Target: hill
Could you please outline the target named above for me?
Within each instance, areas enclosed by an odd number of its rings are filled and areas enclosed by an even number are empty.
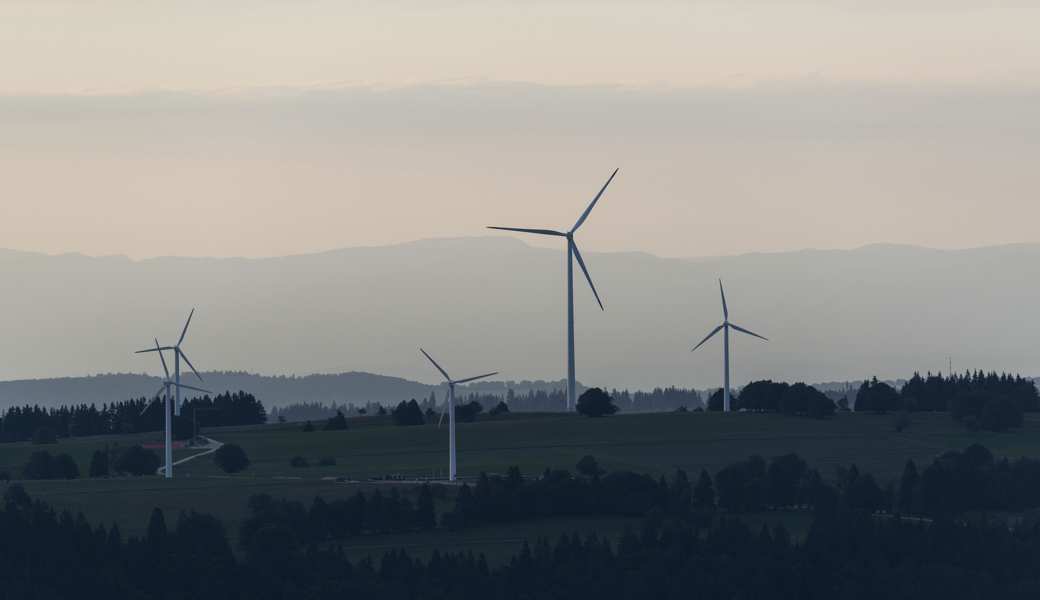
[[[297,376],[269,376],[244,372],[203,371],[201,383],[189,372],[182,372],[182,382],[218,392],[246,390],[259,398],[267,410],[295,403],[315,403],[363,406],[367,403],[379,403],[385,406],[395,405],[402,400],[429,398],[432,391],[440,401],[446,396],[447,384],[430,384],[399,378],[359,372]],[[0,410],[13,406],[36,405],[47,407],[75,404],[97,405],[152,395],[161,385],[161,377],[131,374],[99,374],[94,376],[28,380],[0,381]],[[457,394],[475,393],[505,395],[509,388],[520,394],[530,391],[565,389],[565,383],[561,380],[556,382],[534,381],[483,381],[457,387]],[[586,388],[578,383],[579,393]]]

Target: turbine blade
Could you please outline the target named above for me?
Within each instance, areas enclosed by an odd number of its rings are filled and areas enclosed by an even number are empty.
[[[199,388],[198,388],[184,384],[180,384],[175,382],[170,382],[170,384],[179,387],[193,390],[203,392],[208,394],[212,394],[213,392]]]
[[[769,339],[759,335],[742,328],[731,323],[730,322],[729,326],[738,331],[760,338],[767,341]]]
[[[439,429],[443,421],[444,416],[448,408],[450,400],[450,394],[446,394],[445,397],[444,406],[442,410],[438,424]]]
[[[143,415],[147,410],[158,398],[165,388],[165,382],[159,390],[146,405],[140,414]]]
[[[177,344],[179,346],[181,342],[182,342],[184,338],[189,324],[193,314],[194,309],[192,309],[181,336]]]
[[[200,380],[203,381],[203,379],[196,369],[195,369],[186,356],[183,351],[178,348],[176,350],[180,355],[181,357],[188,365]]]
[[[694,351],[724,327],[724,325],[721,325],[716,328],[694,348],[691,352]]]
[[[423,350],[420,348],[421,352],[427,357],[449,382],[451,381],[450,376]]]
[[[723,289],[721,279],[719,280],[720,286],[720,290],[724,312],[724,320],[728,320],[728,311],[726,303]]]
[[[137,353],[144,353],[163,350],[172,350],[175,348],[173,347],[162,347],[160,348],[152,348],[134,352]]]
[[[454,383],[459,384],[468,382],[499,374],[496,372],[487,374],[455,381]]]
[[[510,228],[505,227],[486,227],[490,229],[511,231],[532,233],[536,234],[557,236],[566,237],[566,234],[561,232],[551,230],[539,229]]]
[[[169,373],[161,350],[159,350],[159,355],[166,375],[166,379],[169,379]],[[159,345],[156,339],[156,344],[158,350]]]
[[[602,303],[599,298],[590,276],[583,261],[576,245],[572,240],[571,242],[575,257],[578,263],[586,277],[588,282],[601,309],[604,310]]]
[[[606,183],[600,191],[575,225],[570,231],[570,234],[574,232],[582,225],[604,191],[618,171],[618,168],[610,177]]]

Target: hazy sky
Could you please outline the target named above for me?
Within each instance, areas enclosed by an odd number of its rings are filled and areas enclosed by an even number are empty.
[[[51,253],[261,257],[450,236],[481,235],[486,224],[568,229],[615,167],[621,172],[580,235],[586,251],[640,250],[676,257],[852,247],[890,241],[948,249],[1039,240],[1040,205],[1040,3],[1006,1],[830,2],[702,1],[164,2],[0,2],[0,247]]]

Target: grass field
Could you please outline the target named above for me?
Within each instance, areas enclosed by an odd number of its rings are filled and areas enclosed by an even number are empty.
[[[1040,418],[1029,417],[1023,429],[1009,434],[968,433],[945,413],[914,414],[903,433],[894,432],[891,417],[846,413],[826,421],[767,414],[731,413],[671,413],[620,415],[594,420],[570,415],[514,414],[457,426],[459,474],[500,473],[515,464],[527,475],[539,475],[546,467],[571,469],[584,454],[595,455],[605,470],[621,469],[670,477],[678,467],[695,477],[703,468],[710,472],[754,454],[770,457],[795,451],[826,479],[832,477],[835,465],[857,464],[861,471],[873,472],[881,484],[898,478],[908,458],[923,468],[940,452],[981,442],[998,456],[1040,458]],[[399,473],[411,478],[439,475],[447,462],[447,427],[437,428],[436,423],[415,427],[395,427],[386,418],[351,419],[349,431],[304,433],[298,424],[206,431],[214,440],[241,445],[253,463],[245,473],[227,476],[215,468],[210,455],[174,468],[175,478],[147,477],[23,482],[28,491],[60,509],[82,510],[90,522],[118,521],[125,535],[143,534],[153,506],[162,508],[171,522],[182,509],[209,512],[221,520],[235,540],[239,523],[247,516],[246,499],[258,491],[307,503],[316,493],[329,500],[389,483],[324,483],[326,475],[358,479]],[[604,518],[584,520],[543,520],[457,532],[441,531],[356,537],[342,543],[351,556],[379,555],[389,546],[407,545],[415,556],[426,556],[433,548],[484,551],[492,562],[509,558],[524,538],[532,540],[543,532],[554,540],[564,531],[596,531],[611,538],[638,521]],[[85,475],[91,454],[108,443],[130,444],[156,441],[158,434],[63,440],[56,446],[0,444],[0,468],[17,473],[32,452],[41,449],[72,454]],[[782,519],[797,537],[809,524],[805,513],[746,515],[755,527]],[[335,457],[335,467],[291,468],[288,459],[297,454],[313,462],[323,457]],[[449,488],[437,506],[438,513],[449,508],[455,492]],[[415,497],[415,483],[394,483],[403,495]],[[191,451],[177,451],[174,460],[190,455]]]

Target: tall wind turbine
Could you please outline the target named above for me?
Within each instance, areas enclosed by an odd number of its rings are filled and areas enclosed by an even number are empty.
[[[155,395],[142,411],[141,416],[158,398],[165,390],[165,459],[166,463],[165,478],[172,478],[172,423],[170,402],[171,398],[170,388],[172,386],[178,389],[182,387],[206,393],[213,393],[211,392],[176,382],[171,380],[169,374],[161,349],[156,338],[156,347],[163,365],[165,377],[162,385]]]
[[[175,372],[175,377],[174,382],[177,384],[175,392],[175,415],[180,416],[181,407],[180,398],[180,360],[182,357],[188,365],[200,380],[203,381],[200,374],[195,369],[181,349],[180,345],[183,341],[194,310],[193,308],[188,319],[179,340],[174,346],[170,346],[153,349],[148,349],[136,352],[141,353],[159,351],[161,356],[161,350],[174,350]]]
[[[733,324],[728,321],[728,310],[726,304],[724,293],[720,279],[719,281],[724,313],[724,322],[714,330],[691,351],[695,350],[713,336],[720,330],[724,330],[724,411],[730,411],[730,381],[729,358],[729,328],[766,340],[768,339]]]
[[[498,374],[497,372],[459,380],[452,380],[448,374],[423,350],[420,347],[420,350],[440,372],[444,376],[448,383],[449,387],[449,393],[445,400],[445,408],[449,413],[449,481],[456,481],[456,454],[455,431],[455,418],[454,393],[455,385],[468,382]],[[441,417],[438,426],[438,428],[443,420],[444,410],[442,410]]]
[[[573,238],[574,233],[584,222],[600,197],[616,174],[617,168],[571,230],[566,233],[552,230],[497,227],[487,227],[493,229],[565,237],[568,243],[567,266],[568,337],[568,374],[567,411],[573,411],[576,405],[575,370],[574,315],[573,290],[573,263],[572,256],[576,259],[587,280],[602,311],[603,307]]]

